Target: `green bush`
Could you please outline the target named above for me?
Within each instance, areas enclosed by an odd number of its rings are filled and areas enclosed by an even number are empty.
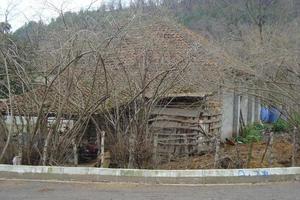
[[[257,142],[262,140],[262,133],[265,128],[264,125],[256,123],[255,123],[251,125],[248,125],[244,128],[242,136],[239,136],[237,139],[237,141],[244,143],[248,143]]]
[[[273,124],[272,130],[275,132],[286,132],[290,131],[291,127],[291,126],[287,121],[282,119],[278,119],[276,123]]]
[[[267,128],[266,125],[261,123],[255,122],[256,123],[252,123],[254,124],[249,126],[253,126],[253,129],[261,131],[265,130]]]

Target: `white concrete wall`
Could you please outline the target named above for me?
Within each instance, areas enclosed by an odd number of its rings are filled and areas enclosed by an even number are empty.
[[[247,117],[247,124],[250,124],[254,122],[255,120],[255,97],[253,96],[248,96],[248,102]]]
[[[257,98],[255,98],[255,102],[254,107],[255,107],[254,110],[254,122],[259,122],[260,120],[261,103],[261,101]]]
[[[27,123],[27,119],[29,119],[28,117],[18,116],[13,117],[11,116],[6,116],[8,115],[4,116],[5,118],[5,122],[6,124],[10,124],[13,123],[14,117],[16,121],[14,122],[18,125],[22,125],[24,123],[25,126]],[[37,117],[30,117],[29,123],[31,124],[35,124],[37,121]]]
[[[234,101],[234,94],[232,93],[224,92],[223,97],[223,112],[222,121],[221,136],[221,140],[223,140],[223,142],[226,138],[230,138],[232,137],[233,129],[233,123]]]
[[[242,113],[242,116],[239,116],[243,118],[245,125],[249,124],[247,123],[248,111],[248,96],[246,95],[241,95],[240,98],[240,105]]]
[[[243,95],[231,92],[224,92],[223,95],[223,113],[222,120],[221,139],[224,140],[227,138],[230,138],[235,135],[239,135],[240,120],[241,114],[240,116],[241,112],[245,125],[250,124],[254,122],[259,121],[261,105],[259,100],[253,96]]]
[[[118,177],[122,176],[133,177],[162,177],[169,178],[192,177],[236,177],[261,176],[265,177],[275,175],[300,175],[300,167],[286,168],[268,168],[246,169],[222,169],[200,170],[154,170],[132,169],[118,169],[100,168],[78,167],[63,167],[41,166],[32,166],[10,165],[0,165],[0,172],[24,174],[50,174],[73,175],[87,175],[110,176],[114,176]]]
[[[20,129],[23,124],[24,126],[22,131],[24,132],[28,131],[27,130],[26,126],[28,121],[26,120],[29,120],[29,125],[32,126],[36,124],[37,122],[37,117],[33,117],[17,116],[11,117],[13,116],[4,116],[6,125],[8,125],[13,124],[18,126],[18,129],[15,127],[14,126],[15,131]],[[64,132],[67,126],[69,129],[73,127],[75,122],[73,121],[75,120],[61,119],[60,121],[60,125],[59,129]],[[48,120],[48,124],[51,125],[56,121],[56,118],[54,117],[49,117]],[[15,119],[15,123],[14,121]]]

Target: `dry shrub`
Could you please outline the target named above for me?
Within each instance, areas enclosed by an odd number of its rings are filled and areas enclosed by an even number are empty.
[[[136,163],[138,168],[142,169],[153,168],[153,164],[152,160],[153,156],[153,143],[145,138],[146,137],[140,136],[137,141],[136,148],[135,153],[136,151],[135,157]]]
[[[114,144],[109,147],[109,148],[111,152],[111,166],[109,167],[118,168],[127,168],[128,161],[129,157],[128,142],[128,141],[124,139],[125,140],[119,140]]]
[[[135,162],[134,163],[134,168],[138,168],[142,169],[153,168],[152,162],[153,148],[153,144],[148,140],[141,136],[141,137],[137,138],[135,142],[134,157]],[[111,163],[110,167],[117,168],[127,168],[128,166],[129,154],[129,143],[128,138],[124,138],[124,139],[116,141],[113,145],[110,145],[110,147],[108,147],[111,152]]]

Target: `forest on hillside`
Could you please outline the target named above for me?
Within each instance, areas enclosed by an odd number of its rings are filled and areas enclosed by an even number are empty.
[[[77,13],[69,12],[62,12],[59,18],[53,19],[48,25],[41,22],[30,21],[14,32],[9,32],[10,27],[9,23],[2,22],[2,32],[7,32],[20,48],[20,51],[26,51],[26,56],[34,56],[34,50],[40,46],[43,46],[47,39],[53,37],[53,33],[58,33],[68,28],[76,31],[85,29],[100,30],[106,31],[108,21],[113,22],[114,18],[119,19],[128,17],[139,9],[146,13],[172,18],[188,27],[192,30],[200,33],[219,45],[236,58],[241,59],[243,63],[262,72],[270,73],[270,67],[272,72],[277,72],[282,65],[288,65],[292,68],[293,65],[298,65],[297,61],[298,53],[299,29],[298,22],[299,18],[300,2],[296,0],[228,0],[224,1],[212,0],[182,0],[178,1],[164,0],[142,0],[130,1],[129,7],[125,7],[124,2],[113,0],[105,4],[103,4],[96,10],[83,10]],[[16,87],[15,90],[20,92],[20,88]],[[27,69],[34,68],[33,64]]]

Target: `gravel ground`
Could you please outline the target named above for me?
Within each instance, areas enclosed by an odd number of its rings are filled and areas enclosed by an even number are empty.
[[[103,200],[135,200],[139,199],[148,200],[173,200],[177,199],[184,200],[240,200],[295,200],[300,199],[300,182],[264,184],[246,185],[218,185],[196,186],[177,186],[155,185],[120,184],[104,183],[81,183],[59,182],[51,182],[2,180],[0,182],[0,200]]]

